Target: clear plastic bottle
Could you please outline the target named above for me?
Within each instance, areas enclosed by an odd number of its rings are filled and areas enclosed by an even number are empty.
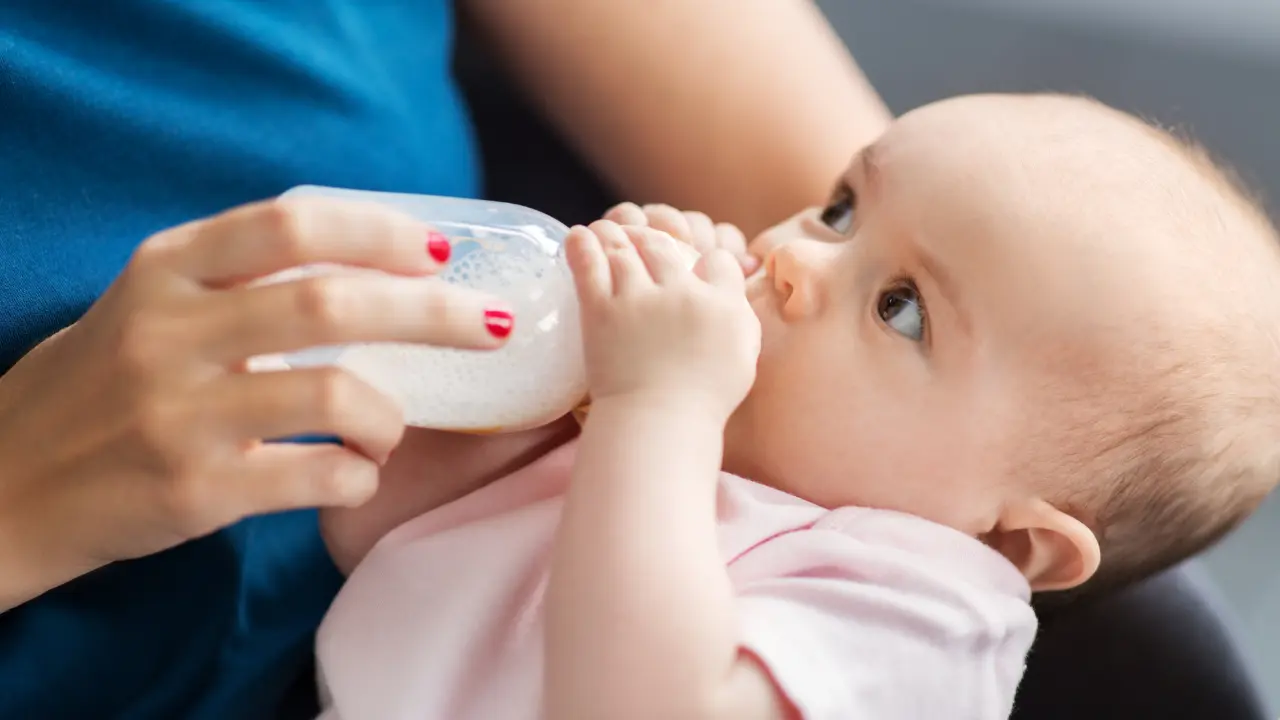
[[[474,433],[511,431],[546,424],[574,410],[584,401],[587,392],[577,299],[561,245],[569,229],[557,220],[535,210],[505,203],[418,195],[383,193],[305,186],[292,189],[284,196],[323,196],[385,203],[415,216],[449,237],[453,244],[452,258],[438,278],[493,294],[511,305],[517,322],[504,348],[496,351],[472,351],[392,343],[367,344],[307,349],[301,352],[254,359],[250,367],[256,370],[340,365],[397,400],[403,407],[408,425]],[[371,272],[327,266],[309,266],[280,273],[264,281],[275,282],[323,272]]]

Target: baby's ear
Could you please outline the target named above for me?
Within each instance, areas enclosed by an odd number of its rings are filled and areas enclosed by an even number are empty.
[[[1094,575],[1100,563],[1100,547],[1096,536],[1082,521],[1042,500],[1037,499],[1006,508],[996,527],[980,539],[1003,555],[1020,570],[1035,592],[1066,590],[1080,585]]]

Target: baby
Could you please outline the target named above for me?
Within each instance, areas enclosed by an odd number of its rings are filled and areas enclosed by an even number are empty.
[[[667,232],[604,222],[571,233],[568,250],[578,287],[593,403],[581,436],[504,478],[394,529],[357,565],[317,637],[326,718],[364,719],[633,718],[1007,718],[1036,627],[1031,594],[1092,594],[1115,589],[1200,551],[1248,515],[1280,477],[1280,248],[1266,217],[1202,154],[1155,128],[1088,100],[1055,96],[978,96],[945,101],[911,112],[855,158],[826,207],[805,211],[753,241],[765,262],[747,281],[727,252],[710,252],[689,272]],[[658,223],[691,240],[717,236],[708,223],[673,221]]]

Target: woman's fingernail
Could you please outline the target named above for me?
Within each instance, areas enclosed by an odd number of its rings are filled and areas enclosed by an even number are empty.
[[[746,255],[740,260],[745,274],[750,275],[759,269],[761,265],[761,262],[759,258],[753,255]]]
[[[514,319],[513,315],[510,311],[502,309],[489,309],[484,311],[484,323],[487,330],[495,337],[499,339],[504,339],[509,336],[514,327]]]
[[[426,245],[428,252],[438,263],[443,264],[449,260],[451,253],[451,245],[448,239],[443,235],[436,231],[429,231],[427,237],[427,241]]]

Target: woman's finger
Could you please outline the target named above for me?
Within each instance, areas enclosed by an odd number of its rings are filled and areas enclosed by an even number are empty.
[[[230,509],[238,517],[296,509],[323,507],[354,507],[362,504],[375,495],[379,479],[379,464],[347,448],[335,445],[299,445],[282,443],[257,445],[246,452],[238,466],[227,476],[225,494],[235,506]]]
[[[615,206],[603,215],[603,219],[622,225],[646,226],[649,223],[647,217],[642,209],[636,204],[629,202],[625,202]]]
[[[510,334],[514,318],[509,306],[491,295],[433,278],[405,278],[369,273],[338,273],[267,285],[238,288],[208,295],[202,300],[205,310],[197,315],[207,324],[198,330],[203,356],[222,363],[234,363],[256,355],[294,351],[311,347],[362,342],[400,342],[472,349],[493,349],[501,346]]]
[[[212,287],[224,287],[254,280],[288,268],[317,263],[329,263],[371,268],[402,275],[420,275],[438,270],[449,259],[450,247],[446,238],[405,213],[374,203],[318,198],[286,198],[245,206],[188,227],[189,239],[174,255],[179,270],[194,279]]]
[[[278,372],[229,375],[210,385],[208,391],[198,399],[207,410],[206,418],[217,423],[217,430],[227,441],[237,443],[303,435],[335,436],[343,439],[344,445],[382,463],[400,441],[404,431],[403,411],[396,402],[352,374],[338,367],[324,366]]]

